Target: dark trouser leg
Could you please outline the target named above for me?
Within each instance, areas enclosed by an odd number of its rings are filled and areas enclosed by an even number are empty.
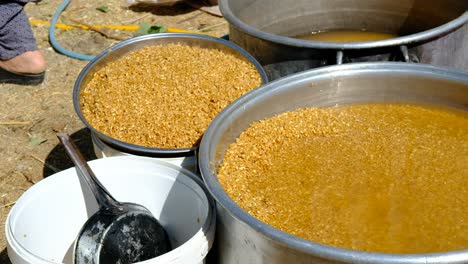
[[[0,3],[0,60],[7,60],[17,56],[27,51],[32,51],[37,50],[37,45],[26,14],[23,7],[27,0],[14,2]]]

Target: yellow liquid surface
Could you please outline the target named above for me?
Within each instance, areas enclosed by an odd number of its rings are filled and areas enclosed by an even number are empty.
[[[230,146],[218,171],[219,180],[229,196],[245,210],[260,220],[288,233],[320,243],[345,248],[365,251],[389,253],[426,253],[468,249],[468,116],[466,112],[456,111],[412,105],[386,104],[370,104],[324,108],[309,108],[286,113],[253,124]]]
[[[330,42],[358,42],[375,41],[394,38],[399,37],[396,34],[384,33],[360,30],[337,30],[335,31],[330,31],[318,32],[304,35],[296,36],[295,38],[307,40],[319,41]]]

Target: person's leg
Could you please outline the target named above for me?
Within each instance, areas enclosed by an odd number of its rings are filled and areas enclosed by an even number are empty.
[[[37,49],[36,42],[27,17],[23,7],[25,1],[19,1],[24,3],[4,2],[0,4],[0,67],[10,72],[22,74],[39,74],[45,72],[45,61],[41,53]]]

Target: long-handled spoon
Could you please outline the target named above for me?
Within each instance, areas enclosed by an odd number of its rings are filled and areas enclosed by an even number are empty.
[[[141,205],[130,203],[122,203],[115,200],[99,181],[96,177],[76,146],[66,133],[58,133],[57,136],[64,147],[69,157],[75,165],[78,174],[88,184],[94,195],[99,206],[99,210],[89,218],[82,228],[75,242],[74,255],[74,263],[80,264],[117,263],[121,264],[138,262],[156,257],[169,251],[170,249],[170,243],[167,234],[157,219],[146,208]]]

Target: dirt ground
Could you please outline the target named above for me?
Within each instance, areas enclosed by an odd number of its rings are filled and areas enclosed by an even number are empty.
[[[17,199],[30,187],[45,177],[72,166],[58,142],[55,134],[59,131],[64,131],[70,134],[88,160],[95,159],[89,133],[74,112],[72,100],[73,85],[79,73],[88,62],[75,59],[57,53],[49,43],[47,25],[32,25],[40,49],[43,53],[48,63],[45,82],[37,86],[25,86],[0,84],[0,235],[0,263],[9,264],[4,233],[4,225],[7,215]],[[146,6],[128,9],[122,6],[122,1],[92,0],[74,0],[62,15],[59,22],[64,24],[109,25],[138,25],[142,22],[159,23],[166,27],[178,28],[207,33],[216,36],[221,36],[228,33],[228,26],[224,19],[204,12],[184,3],[164,7]],[[119,30],[105,31],[106,36],[94,31],[78,29],[56,29],[56,40],[65,48],[76,52],[95,55],[120,41],[109,37],[125,39],[132,37],[135,32]],[[44,0],[37,4],[28,4],[25,8],[31,20],[50,21],[57,8],[63,0]],[[107,12],[98,11],[98,7],[107,7]]]

